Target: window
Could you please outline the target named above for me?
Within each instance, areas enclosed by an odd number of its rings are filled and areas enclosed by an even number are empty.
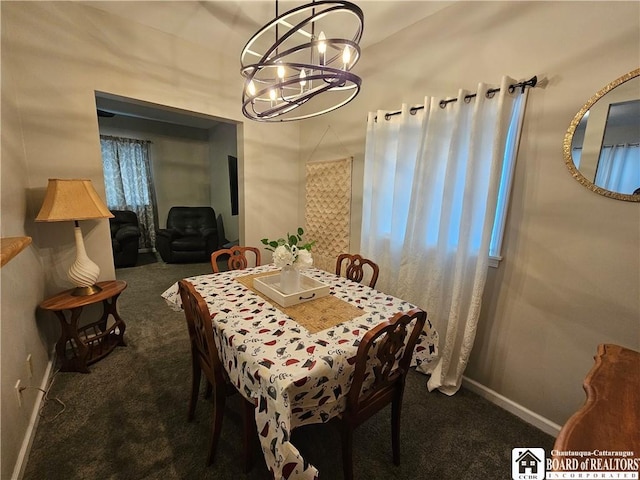
[[[506,140],[503,168],[498,194],[496,212],[489,250],[490,259],[489,266],[497,267],[499,262],[502,258],[502,245],[514,173],[517,154],[524,115],[524,109],[519,104],[513,109]],[[526,92],[517,98],[516,102],[526,102]]]
[[[149,154],[150,141],[100,135],[107,205],[112,210],[131,210],[137,215],[141,231],[140,248],[150,250],[154,248],[155,242],[156,208],[154,198],[154,189],[152,181]]]

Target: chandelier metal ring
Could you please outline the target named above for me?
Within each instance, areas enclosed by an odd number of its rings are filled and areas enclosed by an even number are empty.
[[[242,98],[242,111],[245,116],[254,120],[270,122],[279,122],[305,119],[326,113],[349,103],[360,91],[361,79],[351,71],[360,58],[359,42],[363,32],[363,14],[360,8],[347,1],[323,0],[295,8],[275,18],[256,33],[247,43],[241,52],[241,73],[245,80]],[[342,34],[346,28],[350,35]]]

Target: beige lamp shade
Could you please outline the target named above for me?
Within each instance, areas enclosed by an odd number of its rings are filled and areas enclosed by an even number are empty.
[[[100,272],[100,267],[87,257],[81,230],[78,221],[90,219],[109,218],[113,216],[96,192],[90,180],[84,179],[49,179],[46,193],[41,209],[36,218],[37,222],[75,221],[74,231],[76,246],[76,259],[68,271],[68,277],[76,287],[71,295],[92,295],[102,290],[96,283]]]
[[[42,207],[35,220],[41,222],[72,221],[113,217],[113,215],[98,195],[89,179],[49,179],[47,189]]]

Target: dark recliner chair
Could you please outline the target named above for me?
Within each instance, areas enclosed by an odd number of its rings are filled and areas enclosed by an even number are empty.
[[[156,232],[156,248],[164,262],[169,263],[209,262],[211,253],[219,248],[217,225],[215,211],[210,207],[192,207],[181,206],[172,207],[169,211],[165,230],[161,229]]]
[[[115,268],[135,266],[138,258],[139,240],[141,234],[137,215],[133,211],[125,210],[111,210],[114,217],[109,219],[110,225],[114,262]]]

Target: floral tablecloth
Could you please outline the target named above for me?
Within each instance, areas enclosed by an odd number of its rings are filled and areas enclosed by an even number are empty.
[[[312,334],[268,302],[233,279],[238,276],[278,270],[271,264],[253,268],[187,278],[209,305],[220,355],[232,381],[245,397],[256,403],[256,420],[260,441],[266,462],[276,479],[297,480],[310,480],[318,478],[318,470],[304,460],[290,440],[290,433],[295,427],[313,423],[324,423],[344,410],[345,396],[349,389],[356,352],[361,339],[366,331],[400,311],[407,311],[415,306],[410,303],[327,272],[312,268],[304,271],[305,275],[330,285],[330,294],[361,309],[361,316],[317,333]],[[438,335],[427,318],[427,323],[415,349],[413,365],[421,365],[424,371],[437,359]],[[181,310],[181,303],[176,282],[161,295],[173,309]]]

